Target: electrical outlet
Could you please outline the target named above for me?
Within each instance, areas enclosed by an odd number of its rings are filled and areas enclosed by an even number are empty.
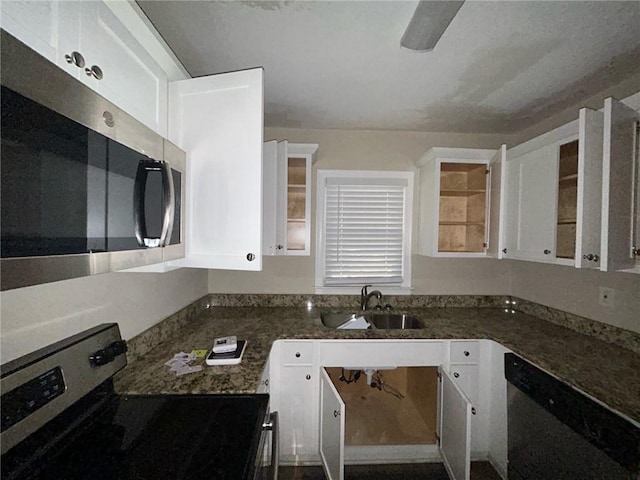
[[[613,307],[615,299],[615,290],[612,288],[604,287],[600,286],[599,289],[599,302],[601,306],[608,307]]]

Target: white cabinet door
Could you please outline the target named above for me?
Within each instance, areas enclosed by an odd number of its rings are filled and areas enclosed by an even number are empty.
[[[187,251],[186,258],[175,263],[187,267],[261,271],[262,264],[262,187],[263,109],[263,69],[253,69],[174,82],[169,86],[169,139],[186,151],[189,164],[186,233]]]
[[[634,267],[635,261],[632,250],[632,210],[634,182],[633,175],[634,147],[636,140],[635,123],[638,119],[638,112],[610,97],[605,100],[604,111],[603,170],[601,251],[600,271],[612,271]]]
[[[558,170],[558,148],[555,143],[527,153],[517,158],[508,160],[507,198],[508,206],[505,236],[506,258],[550,262],[555,260],[555,229]]]
[[[166,136],[167,96],[167,84],[166,75],[158,64],[103,2],[81,2],[81,28],[80,47],[89,69],[97,65],[104,75],[100,80],[92,79],[85,74],[90,86],[103,96],[158,133]]]
[[[469,480],[470,476],[471,413],[472,405],[445,368],[441,366],[439,370],[439,407],[440,411],[438,428],[440,440],[439,448],[447,471],[452,480]]]
[[[279,142],[275,140],[264,142],[263,151],[263,235],[263,255],[286,255],[285,243],[286,239],[286,174],[287,152],[288,144],[287,140]]]
[[[600,251],[602,190],[602,158],[604,117],[602,112],[594,111],[587,108],[580,109],[579,126],[578,169],[577,200],[575,265],[579,268],[587,268],[598,267]]]
[[[317,438],[315,446],[312,442],[315,438],[313,420],[318,418],[311,414],[315,402],[313,401],[314,381],[312,374],[313,369],[309,366],[286,366],[281,369],[280,383],[284,388],[280,396],[280,404],[278,409],[280,416],[280,456],[287,461],[295,461],[300,457],[308,458],[309,455],[317,454]]]
[[[504,218],[506,211],[504,203],[506,198],[506,146],[504,143],[498,150],[489,163],[490,174],[489,179],[490,184],[489,203],[488,236],[487,254],[491,257],[502,259],[504,255],[503,251],[504,247],[504,234],[505,222]]]
[[[325,473],[329,480],[344,480],[344,444],[345,422],[345,405],[327,373],[325,369],[321,369],[320,397],[321,401],[320,418],[320,453]]]
[[[0,18],[2,28],[47,59],[75,77],[83,73],[83,69],[66,61],[65,55],[70,55],[75,51],[79,51],[79,8],[72,2],[62,2],[47,0],[35,1],[14,0],[0,2],[1,13]]]

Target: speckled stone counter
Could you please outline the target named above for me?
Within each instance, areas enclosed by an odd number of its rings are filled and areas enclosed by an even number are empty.
[[[139,354],[116,378],[116,389],[123,393],[155,394],[170,393],[251,393],[255,391],[274,341],[281,339],[382,339],[386,338],[461,339],[489,339],[497,342],[622,413],[640,422],[640,355],[631,351],[532,316],[499,308],[413,308],[403,310],[423,319],[424,328],[415,330],[331,330],[320,323],[320,308],[268,307],[213,307],[200,311],[193,320],[177,329],[171,336],[143,354]],[[174,353],[196,349],[210,349],[213,339],[224,335],[235,335],[240,339],[247,339],[248,343],[242,363],[234,366],[205,367],[203,371],[178,377],[163,365]]]

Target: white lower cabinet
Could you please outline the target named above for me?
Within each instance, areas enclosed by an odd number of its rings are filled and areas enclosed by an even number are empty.
[[[439,433],[439,447],[447,472],[452,480],[469,480],[470,474],[471,427],[472,404],[457,383],[454,377],[444,368],[439,368],[439,388],[438,399],[439,419],[438,423]]]
[[[452,480],[469,479],[470,459],[489,460],[502,477],[506,478],[506,387],[503,371],[503,355],[507,350],[494,342],[486,340],[285,340],[275,342],[271,357],[271,408],[279,411],[281,424],[280,461],[286,464],[322,464],[329,480],[343,480],[345,464],[428,462],[442,461]]]

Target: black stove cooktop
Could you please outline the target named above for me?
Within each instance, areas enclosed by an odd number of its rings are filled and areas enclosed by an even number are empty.
[[[93,397],[73,407],[4,455],[2,459],[2,479],[30,479],[153,480],[169,479],[174,480],[203,478],[219,480],[239,480],[252,478],[257,456],[262,454],[260,447],[261,431],[268,404],[268,395],[185,395],[121,396],[110,393],[108,384],[105,392],[96,392]]]

